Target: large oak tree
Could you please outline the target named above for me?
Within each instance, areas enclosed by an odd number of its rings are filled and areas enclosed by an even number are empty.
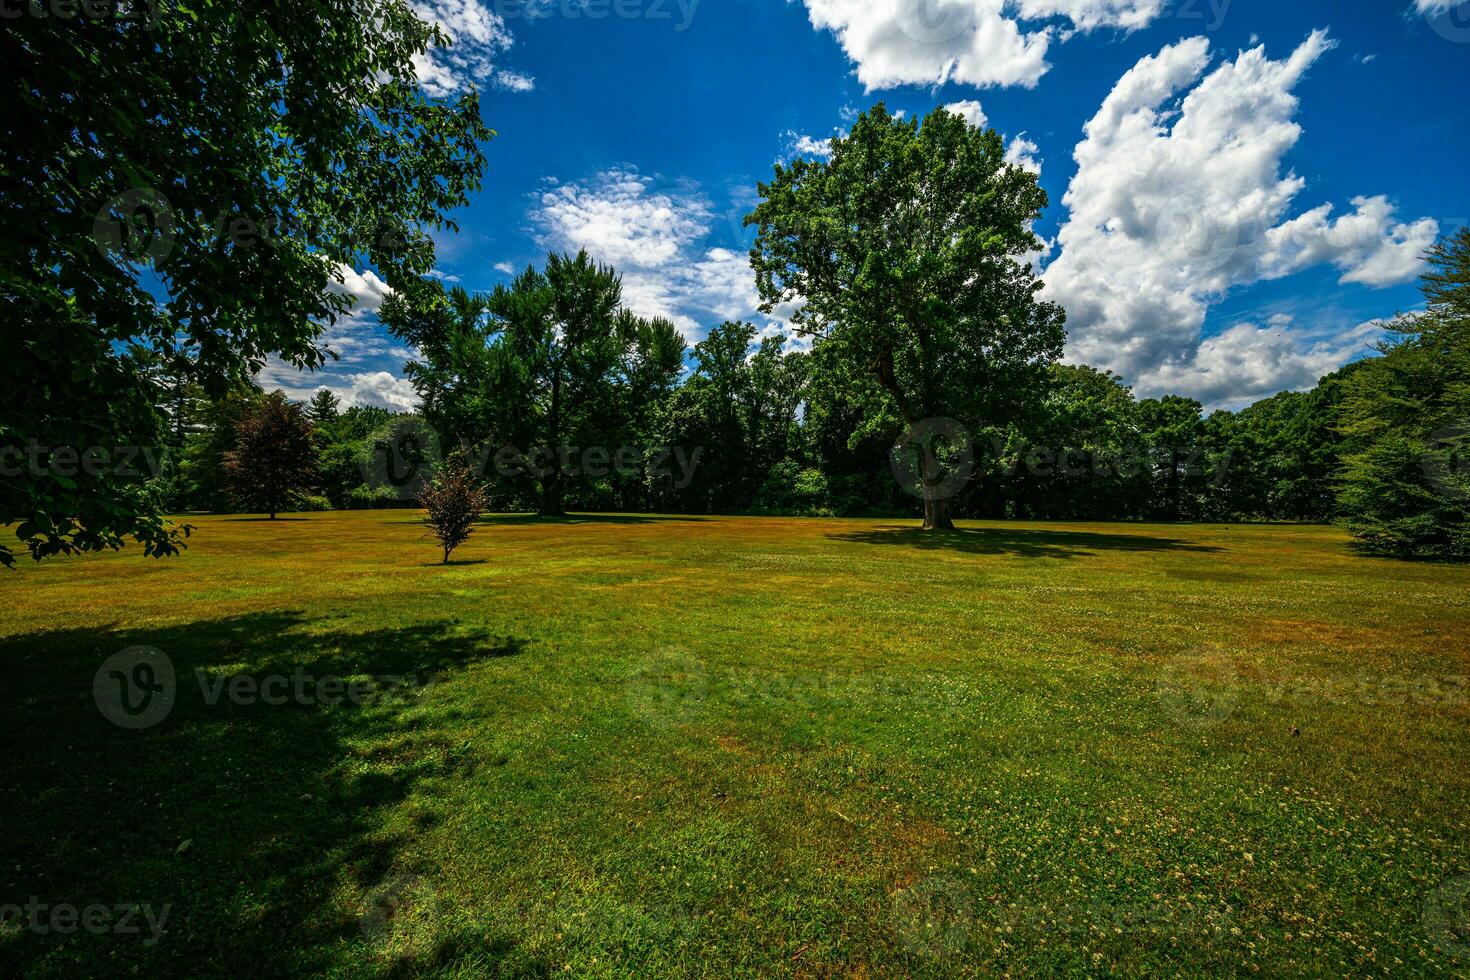
[[[824,360],[845,370],[856,397],[875,391],[864,412],[869,427],[890,425],[897,416],[920,444],[925,529],[951,529],[950,498],[957,491],[942,466],[944,447],[929,444],[924,422],[952,418],[976,435],[1016,419],[1037,401],[1049,364],[1059,356],[1064,340],[1062,309],[1037,297],[1041,285],[1027,256],[1041,247],[1032,225],[1048,202],[1033,173],[1007,162],[999,134],[974,127],[958,116],[938,108],[921,122],[895,118],[881,103],[858,118],[849,134],[833,141],[830,161],[798,159],[777,167],[773,181],[759,185],[763,200],[746,220],[759,229],[751,255],[765,312],[793,303],[792,325],[827,351]]]

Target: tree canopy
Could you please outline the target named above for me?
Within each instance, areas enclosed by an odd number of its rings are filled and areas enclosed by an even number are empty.
[[[751,255],[764,312],[791,305],[793,326],[830,352],[835,379],[872,405],[864,425],[879,426],[896,415],[908,427],[950,418],[982,436],[1019,421],[1034,402],[1064,341],[1062,309],[1037,297],[1041,285],[1027,256],[1041,247],[1032,227],[1048,201],[1034,174],[1006,162],[1003,142],[995,130],[982,130],[940,107],[920,121],[895,118],[882,103],[858,117],[848,134],[833,141],[830,161],[800,159],[777,167],[773,180],[760,185],[761,202],[746,220],[759,230]],[[951,528],[948,496],[932,492],[941,477],[934,446],[921,446],[926,528]]]
[[[18,523],[20,542],[34,556],[118,546],[131,535],[153,556],[177,550],[177,532],[160,515],[159,501],[139,479],[113,471],[67,477],[45,462],[59,452],[160,446],[166,419],[161,389],[146,367],[157,360],[216,395],[248,378],[271,353],[305,368],[324,363],[319,331],[349,309],[341,272],[370,266],[396,288],[412,289],[433,263],[430,229],[453,226],[446,215],[480,184],[486,129],[473,91],[451,103],[428,99],[418,85],[413,59],[445,38],[404,0],[343,4],[321,0],[229,0],[215,4],[150,4],[146,17],[21,17],[8,20],[0,45],[11,82],[0,139],[6,187],[0,197],[0,295],[7,354],[0,366],[0,445],[33,444],[42,461],[21,480],[0,482],[0,524]],[[13,562],[11,550],[0,546],[0,561]]]

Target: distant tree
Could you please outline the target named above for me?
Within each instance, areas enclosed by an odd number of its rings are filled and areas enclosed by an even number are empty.
[[[316,393],[308,404],[306,410],[308,416],[314,427],[320,430],[335,424],[339,417],[340,399],[329,390],[324,387]]]
[[[246,413],[265,396],[259,387],[246,379],[221,395],[202,399],[191,406],[187,420],[187,431],[179,462],[181,504],[185,509],[216,512],[228,511],[233,505],[230,478],[225,466],[226,457],[237,443],[237,426]]]
[[[283,391],[274,391],[247,410],[236,426],[236,443],[224,460],[234,497],[244,505],[269,513],[271,519],[288,506],[293,494],[309,489],[315,476],[315,447],[312,427],[302,407],[288,401]]]
[[[1342,407],[1343,433],[1347,444],[1338,497],[1346,526],[1365,550],[1406,557],[1470,559],[1470,231],[1469,227],[1436,245],[1428,255],[1430,270],[1421,281],[1427,307],[1423,313],[1400,316],[1380,348],[1381,357],[1365,361],[1349,380]]]
[[[1136,517],[1151,481],[1140,459],[1142,452],[1139,412],[1131,390],[1115,375],[1086,366],[1056,364],[1051,367],[1049,384],[1033,439],[1028,441],[1023,457],[998,461],[1013,476],[1000,482],[1011,513],[1040,518],[1099,519]]]
[[[447,446],[474,445],[486,439],[494,419],[497,391],[490,363],[492,336],[489,323],[487,297],[456,286],[446,289],[434,282],[412,296],[390,296],[379,315],[393,334],[411,344],[420,356],[407,364],[405,373],[420,397],[420,413]]]
[[[1152,515],[1173,522],[1189,517],[1197,519],[1200,493],[1208,479],[1209,464],[1201,402],[1175,395],[1166,395],[1158,399],[1146,399],[1138,402],[1138,412],[1144,445],[1153,468],[1155,481],[1155,498],[1162,506],[1155,505]]]
[[[421,501],[426,513],[425,522],[433,536],[438,539],[443,550],[443,563],[448,564],[451,553],[471,536],[475,523],[487,508],[487,497],[478,484],[475,473],[464,455],[456,453],[447,460],[433,480],[428,483],[423,491]]]
[[[374,267],[394,288],[407,288],[433,267],[431,231],[479,185],[487,130],[474,92],[453,101],[430,99],[419,84],[417,64],[445,35],[406,0],[375,0],[367,5],[311,0],[220,0],[209,3],[129,5],[130,16],[55,16],[7,16],[0,37],[0,59],[7,67],[6,115],[0,133],[5,189],[0,198],[0,306],[5,310],[5,356],[0,362],[0,450],[33,444],[62,452],[158,447],[167,443],[169,390],[149,375],[150,359],[161,358],[216,398],[273,354],[302,367],[322,364],[321,328],[349,310],[352,300],[336,289],[343,266]],[[15,524],[21,547],[35,557],[116,547],[131,537],[154,557],[177,552],[179,531],[164,518],[162,503],[135,478],[108,471],[76,478],[37,466],[0,484],[0,525]],[[11,549],[0,544],[0,563],[13,561]]]
[[[762,201],[745,221],[759,228],[751,256],[765,313],[785,304],[798,304],[790,319],[799,333],[815,337],[815,347],[832,347],[848,370],[848,396],[864,401],[865,426],[892,432],[943,416],[958,421],[978,439],[1014,420],[1039,400],[1049,364],[1061,354],[1065,315],[1057,305],[1037,300],[1041,285],[1027,256],[1041,247],[1032,227],[1048,201],[1034,174],[1006,162],[1000,135],[971,126],[961,117],[939,108],[920,121],[894,118],[881,103],[855,120],[849,135],[834,140],[831,159],[778,165],[773,181],[759,185]],[[927,443],[921,452],[925,529],[953,528],[949,497],[934,490],[943,479],[941,453]]]

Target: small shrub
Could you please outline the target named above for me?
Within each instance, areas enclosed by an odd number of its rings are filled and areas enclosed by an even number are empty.
[[[487,496],[477,483],[472,471],[463,458],[456,456],[447,461],[438,474],[422,491],[421,502],[427,513],[425,520],[431,534],[438,539],[443,549],[443,562],[447,565],[451,552],[469,538],[473,531],[474,524],[487,507]]]
[[[295,512],[324,512],[333,510],[332,502],[324,495],[298,493],[292,495],[290,505]]]
[[[372,487],[364,485],[355,486],[347,495],[347,507],[354,510],[387,509],[400,505],[399,496],[389,487]]]

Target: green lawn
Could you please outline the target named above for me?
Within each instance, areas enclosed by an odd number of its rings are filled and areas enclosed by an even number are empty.
[[[491,518],[446,568],[411,512],[306,514],[286,521],[203,518],[185,555],[159,562],[132,552],[30,565],[0,577],[0,703],[4,703],[0,904],[40,903],[35,922],[9,912],[0,936],[0,974],[268,974],[945,976],[1069,972],[1449,973],[1470,971],[1470,681],[1470,569],[1358,558],[1337,530],[1316,527],[969,524],[953,535],[925,535],[900,522],[651,517]],[[102,662],[138,644],[158,648],[178,678],[172,709],[150,728],[120,728],[103,714],[115,682]],[[56,906],[95,906],[93,930],[57,931]],[[163,931],[119,935],[128,904],[144,905]],[[250,686],[284,675],[293,692],[265,704]],[[367,697],[339,699],[332,677],[375,684]]]

